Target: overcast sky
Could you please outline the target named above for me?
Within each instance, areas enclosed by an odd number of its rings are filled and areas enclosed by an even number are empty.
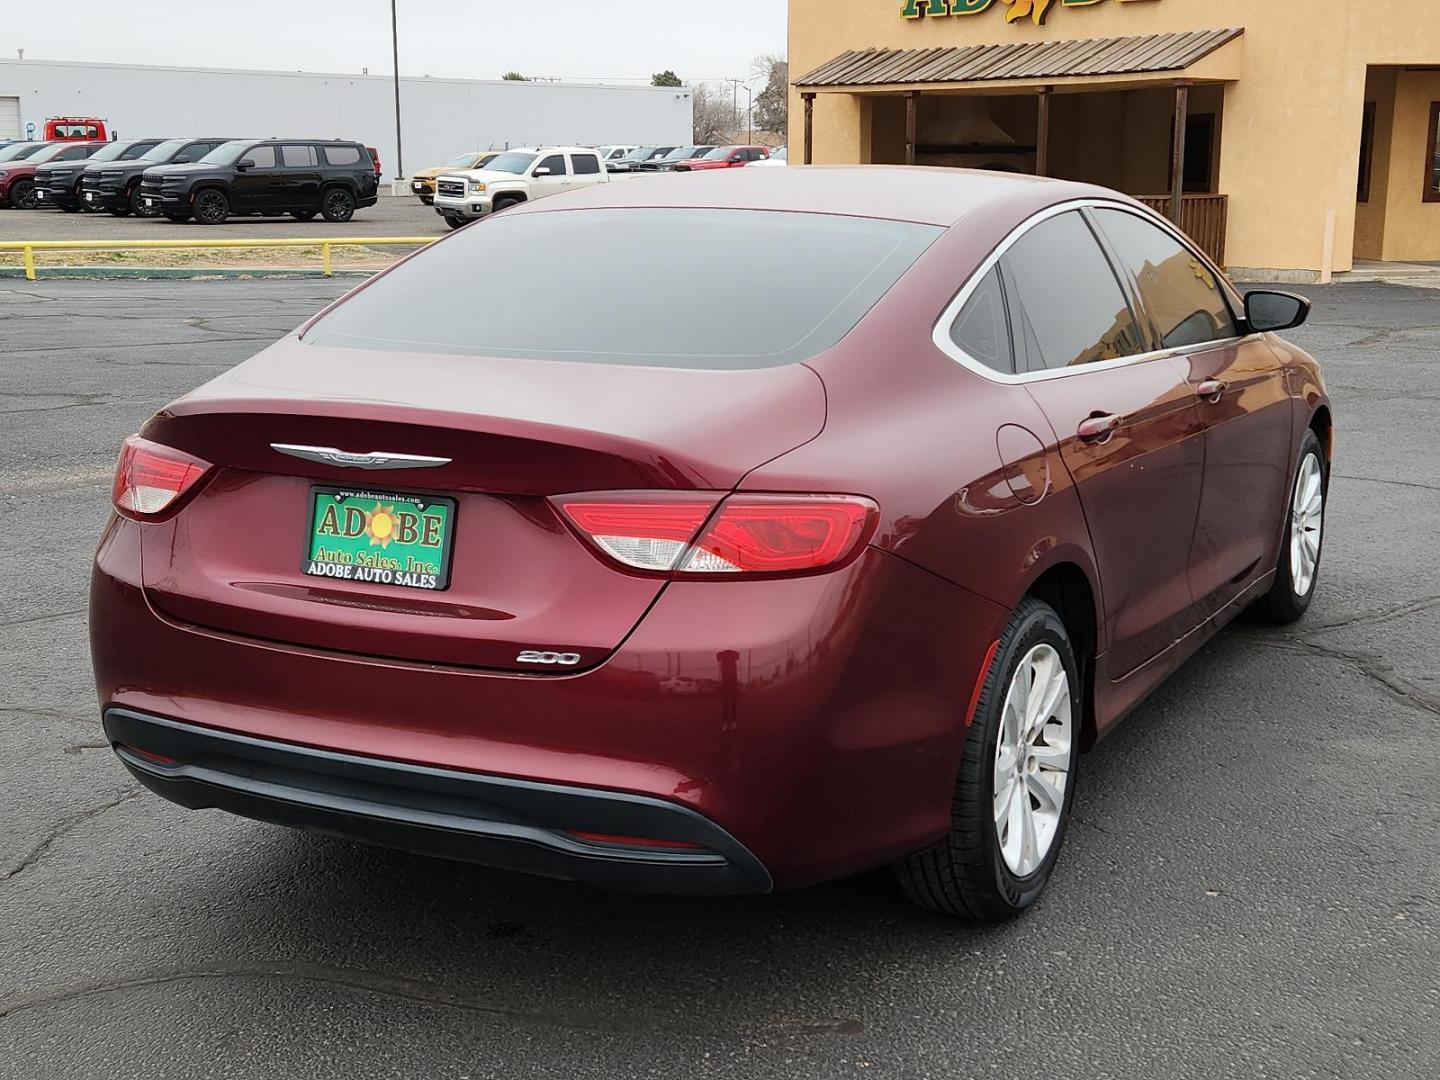
[[[398,0],[401,74],[493,78],[513,69],[530,76],[557,76],[570,79],[641,79],[668,67],[688,81],[751,76],[751,60],[760,53],[785,53],[787,0]],[[26,58],[310,71],[391,73],[390,0],[143,0],[139,4],[100,0],[67,0],[63,4],[0,0],[0,56],[13,59],[23,47]]]

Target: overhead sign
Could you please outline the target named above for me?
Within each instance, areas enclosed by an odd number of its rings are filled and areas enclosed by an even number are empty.
[[[997,0],[905,0],[901,15],[909,19],[974,15],[979,15],[991,9]],[[1090,7],[1108,0],[999,0],[1000,4],[1008,8],[1005,14],[1006,21],[1012,23],[1028,18],[1036,25],[1043,25],[1054,7]],[[1137,0],[1116,0],[1116,2],[1137,2]]]

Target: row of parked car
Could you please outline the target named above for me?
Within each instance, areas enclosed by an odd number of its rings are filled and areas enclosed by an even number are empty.
[[[683,172],[785,164],[783,150],[774,155],[764,146],[657,148],[555,146],[543,148],[531,147],[463,154],[443,166],[418,172],[411,182],[411,190],[426,205],[431,205],[452,229],[513,205],[576,188],[609,182],[615,173],[668,171]]]
[[[607,172],[615,173],[665,171],[687,172],[723,168],[776,166],[786,164],[786,151],[782,148],[774,150],[759,145],[691,145],[674,147],[656,146],[614,146],[600,147]]]
[[[0,206],[22,209],[55,208],[65,212],[106,211],[116,216],[164,217],[176,222],[222,223],[232,216],[290,216],[305,222],[319,215],[332,222],[347,222],[358,209],[375,204],[381,167],[376,150],[358,143],[339,140],[207,138],[19,142],[0,147]]]

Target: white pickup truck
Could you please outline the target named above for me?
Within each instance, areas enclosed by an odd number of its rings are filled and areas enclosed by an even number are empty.
[[[502,153],[479,170],[442,174],[436,180],[434,208],[453,229],[520,202],[531,201],[565,191],[610,181],[597,150],[577,147],[551,147],[538,150],[516,150]]]

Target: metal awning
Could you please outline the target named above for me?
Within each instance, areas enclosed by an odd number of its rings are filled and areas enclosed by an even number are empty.
[[[1132,75],[1181,71],[1242,35],[1243,28],[1218,29],[1095,39],[914,49],[868,49],[847,51],[794,81],[801,90],[837,87],[863,87],[1100,76]]]

